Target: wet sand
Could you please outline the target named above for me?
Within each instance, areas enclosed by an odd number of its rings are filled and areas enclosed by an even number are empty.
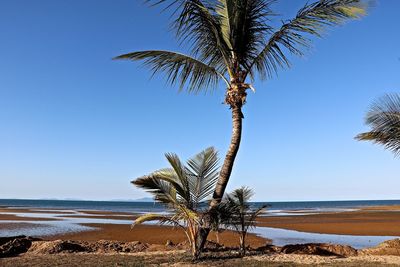
[[[80,212],[85,213],[91,215],[124,215],[128,216],[132,215],[132,213],[126,212],[120,212],[104,211],[88,210],[77,210]]]
[[[312,215],[308,215],[272,217],[264,217],[259,219],[259,226],[271,227],[315,233],[332,234],[355,235],[384,236],[400,236],[400,211],[395,211],[400,207],[388,207],[363,209],[358,211],[334,213],[328,213]]]
[[[58,240],[56,239],[67,240],[94,241],[101,240],[115,240],[128,242],[129,241],[139,241],[145,243],[166,245],[167,240],[169,240],[176,244],[186,241],[186,237],[183,230],[167,226],[149,225],[138,225],[132,228],[128,225],[124,224],[83,224],[83,225],[98,228],[92,231],[88,231],[77,233],[72,233],[47,237],[48,240]],[[226,246],[238,246],[238,237],[236,233],[229,231],[225,231],[219,234],[220,242]],[[267,239],[251,234],[249,234],[247,239],[250,244],[255,247],[265,245],[268,241]],[[216,235],[213,231],[209,236],[209,240],[216,241]]]
[[[0,221],[5,221],[3,220],[10,221],[8,220],[15,221],[49,221],[53,221],[58,220],[54,218],[50,218],[32,217],[28,217],[30,218],[15,215],[13,214],[0,214]]]
[[[164,245],[169,240],[176,244],[180,243],[187,240],[183,230],[167,226],[149,225],[139,225],[132,228],[130,224],[113,224],[90,223],[81,225],[95,228],[89,231],[61,234],[50,236],[37,236],[47,240],[78,240],[85,241],[108,240],[114,240],[127,242],[130,241],[139,241],[145,243]],[[22,229],[30,225],[23,222],[39,220],[42,221],[56,220],[52,218],[45,218],[19,217],[12,214],[1,214],[1,212],[30,213],[37,213],[39,217],[41,213],[55,214],[62,217],[58,219],[67,218],[107,219],[120,220],[127,220],[133,222],[137,215],[131,213],[123,212],[96,211],[78,210],[79,214],[75,214],[73,211],[69,210],[64,211],[60,210],[55,211],[50,209],[14,209],[2,208],[0,211],[0,220],[9,220],[18,221],[15,223],[0,223],[0,229],[17,229],[19,225]],[[219,234],[220,243],[226,246],[238,246],[238,238],[237,234],[231,231],[224,231]],[[253,246],[262,246],[271,241],[253,234],[249,234],[247,240]],[[213,232],[209,234],[209,239],[215,241],[217,240],[216,234]]]
[[[70,210],[64,210],[56,209],[58,210],[39,208],[35,209],[35,208],[30,209],[28,208],[7,208],[3,207],[1,208],[0,209],[0,213],[4,212],[23,213],[42,213],[61,214],[59,215],[66,214],[74,214],[74,211]],[[0,219],[2,215],[3,217],[3,214],[0,214]]]
[[[21,222],[18,222],[14,223],[4,223],[6,224],[0,223],[0,230],[8,230],[8,231],[16,229],[27,228],[41,227],[43,225],[37,224],[27,223]]]
[[[383,206],[379,207],[369,207],[354,211],[329,213],[301,215],[270,217],[263,217],[259,219],[259,226],[278,228],[315,233],[333,234],[356,235],[383,236],[400,236],[400,206]],[[124,224],[98,224],[83,224],[86,226],[97,227],[93,231],[65,234],[51,237],[51,239],[99,240],[102,239],[126,241],[138,241],[156,244],[164,244],[168,239],[177,244],[185,240],[185,236],[182,230],[164,226],[163,227],[152,225],[139,225],[130,230],[130,225]],[[124,212],[94,211],[81,211],[77,214],[70,210],[61,211],[63,210],[27,209],[15,209],[0,208],[0,212],[54,213],[64,217],[109,219],[134,221],[136,215]],[[22,224],[24,221],[43,220],[50,220],[47,218],[40,218],[40,214],[34,218],[19,217],[14,215],[6,214],[0,214],[0,220],[12,220]],[[226,231],[220,234],[220,241],[228,246],[237,244],[237,236],[231,232]],[[248,242],[254,246],[263,245],[268,241],[266,239],[250,234]],[[216,240],[215,234],[211,233],[209,238]],[[3,229],[8,224],[1,224]]]
[[[361,209],[364,211],[392,211],[396,211],[400,212],[400,205],[391,205],[389,206],[375,206],[365,207]]]
[[[32,221],[41,221],[58,220],[58,218],[44,218],[39,215],[36,217],[26,217],[22,216],[22,213],[45,214],[54,214],[63,218],[91,218],[104,219],[127,220],[133,220],[138,216],[132,213],[124,212],[98,211],[84,210],[64,210],[56,209],[58,210],[48,209],[39,209],[17,208],[8,208],[2,207],[0,210],[0,220]],[[9,213],[21,213],[21,216],[13,214],[6,214]],[[75,214],[78,212],[80,214]]]
[[[91,215],[64,215],[61,217],[66,218],[82,218],[93,219],[91,218],[103,219],[122,220],[129,220],[133,222],[137,217],[137,215],[132,214],[130,215]]]

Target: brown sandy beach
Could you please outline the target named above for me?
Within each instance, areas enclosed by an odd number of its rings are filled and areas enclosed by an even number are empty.
[[[385,206],[383,207],[369,207],[354,211],[301,215],[295,215],[272,217],[263,217],[259,219],[259,225],[263,226],[319,233],[324,233],[358,235],[389,235],[400,236],[400,206]],[[187,266],[190,257],[180,251],[155,252],[154,256],[151,251],[132,254],[81,254],[39,255],[27,253],[16,258],[9,258],[0,260],[0,265],[9,266],[33,266],[51,266],[56,262],[61,265],[86,266],[106,266],[110,263],[118,263],[122,265],[143,266],[143,262],[153,262],[157,264],[167,262],[172,262],[178,266]],[[125,242],[139,241],[143,243],[153,244],[161,250],[165,249],[166,240],[170,240],[175,244],[185,241],[185,236],[182,230],[167,226],[147,225],[140,225],[132,228],[127,224],[111,224],[91,223],[83,225],[95,228],[89,231],[42,237],[46,240],[68,240],[87,241],[110,240]],[[202,266],[241,266],[245,265],[252,266],[304,266],[301,264],[309,264],[308,266],[323,264],[327,266],[373,266],[391,264],[387,266],[397,266],[400,262],[400,256],[370,255],[360,255],[353,257],[328,257],[311,255],[287,254],[266,254],[261,256],[253,255],[241,260],[232,258],[201,263]],[[134,220],[136,215],[124,212],[82,211],[76,212],[68,210],[22,209],[16,209],[0,208],[0,220],[15,221],[11,223],[0,223],[0,227],[4,229],[11,229],[20,226],[27,226],[27,221],[45,221],[49,218],[40,218],[40,213],[50,213],[62,215],[62,217]],[[226,246],[237,246],[238,238],[236,234],[228,230],[219,234],[220,243]],[[250,233],[247,242],[254,248],[266,245],[270,241]],[[2,212],[29,213],[34,213],[35,217],[19,217],[18,215],[2,214]],[[211,233],[209,240],[216,241],[215,233]],[[180,265],[179,262],[185,262]]]
[[[276,217],[264,217],[259,219],[259,225],[261,226],[279,228],[316,233],[333,234],[356,235],[385,236],[400,236],[400,206],[384,206],[382,207],[374,207],[364,208],[360,210],[348,212],[315,214],[307,215],[284,216]]]
[[[400,236],[400,206],[381,206],[379,207],[369,207],[354,211],[344,212],[338,212],[303,215],[296,215],[269,217],[263,217],[259,218],[259,226],[278,228],[293,230],[316,233],[353,235],[375,235]],[[55,236],[50,238],[74,239],[79,238],[83,240],[109,239],[113,240],[128,241],[136,240],[150,243],[163,244],[166,240],[170,240],[174,242],[181,242],[184,238],[184,234],[179,230],[171,227],[143,225],[137,226],[131,229],[129,225],[123,224],[85,224],[88,226],[96,227],[96,230],[80,233],[72,233],[59,236]],[[59,214],[65,217],[101,219],[128,220],[134,220],[136,215],[125,212],[95,211],[80,211],[84,214],[76,214],[70,211],[35,209],[0,208],[0,221],[3,220],[12,220],[17,222],[30,221],[36,221],[57,220],[53,218],[22,217],[12,214],[1,214],[3,212],[10,212],[21,213],[25,212],[34,213],[40,213],[47,212],[55,214]],[[249,240],[254,245],[262,243],[264,244],[266,240],[252,235]],[[227,232],[220,234],[221,240],[227,240],[227,244],[231,244],[231,234]],[[7,227],[7,224],[3,224],[2,228]],[[148,232],[157,234],[147,234]],[[211,238],[215,238],[212,233]]]
[[[53,240],[61,239],[64,240],[79,240],[86,241],[107,240],[130,241],[139,241],[143,243],[158,244],[165,245],[167,240],[169,240],[176,244],[186,241],[186,238],[182,230],[167,226],[147,225],[140,225],[136,226],[131,229],[129,225],[115,224],[88,224],[86,226],[97,227],[97,230],[53,236],[46,239]],[[219,234],[220,243],[226,246],[238,246],[238,236],[234,233],[230,231],[225,231]],[[268,240],[250,233],[247,241],[255,247],[261,246],[266,244]],[[215,233],[210,233],[209,240],[216,241]]]
[[[381,206],[379,207],[369,207],[354,211],[316,214],[269,217],[261,217],[258,224],[262,226],[318,233],[336,234],[357,235],[400,236],[400,206]],[[90,231],[77,233],[71,233],[48,237],[45,239],[59,239],[88,240],[92,241],[102,239],[108,240],[131,241],[139,241],[147,243],[160,244],[165,244],[166,240],[170,240],[176,244],[185,240],[185,236],[181,230],[166,226],[146,225],[142,225],[132,228],[126,224],[84,224],[87,226],[95,227],[95,229]],[[8,208],[0,208],[0,220],[13,220],[15,223],[0,224],[3,229],[9,227],[13,228],[17,224],[26,221],[37,221],[56,220],[51,218],[41,218],[40,215],[27,218],[9,214],[1,214],[1,212],[13,212],[20,213],[24,212],[35,213],[47,213],[59,214],[64,217],[85,218],[113,219],[118,220],[134,220],[136,215],[125,212],[93,211],[83,211],[79,214],[75,214],[73,211],[67,210],[24,209]],[[220,242],[229,246],[237,244],[237,237],[234,233],[227,231],[220,234]],[[258,246],[263,245],[269,240],[250,234],[248,242],[253,246]],[[215,234],[211,233],[209,238],[215,241]]]
[[[275,217],[261,217],[259,220],[259,225],[269,227],[316,233],[353,235],[388,236],[400,236],[400,211],[398,206],[386,206],[384,207],[374,207],[351,212],[329,213],[306,215],[285,216]],[[178,243],[186,240],[182,230],[164,226],[139,225],[131,229],[129,225],[107,224],[87,224],[87,226],[96,227],[96,230],[85,232],[68,234],[51,237],[51,239],[94,240],[105,239],[111,240],[130,241],[137,240],[143,242],[157,244],[165,244],[166,240],[170,240],[174,243]],[[227,230],[220,234],[220,240],[224,245],[231,246],[237,244],[237,236]],[[269,240],[253,235],[249,235],[248,242],[254,247],[263,245]],[[134,219],[134,216],[118,216],[107,213],[100,217],[110,219]],[[216,241],[215,234],[211,233],[209,239]]]
[[[183,242],[187,239],[181,229],[177,229],[169,226],[147,225],[138,225],[132,228],[129,224],[112,224],[90,223],[81,225],[95,228],[93,230],[81,232],[61,234],[52,236],[38,236],[47,240],[77,240],[84,241],[113,240],[126,242],[135,241],[139,241],[143,243],[158,244],[164,245],[169,240],[175,244]],[[70,211],[57,211],[42,209],[28,209],[0,208],[0,220],[14,220],[17,222],[9,223],[0,223],[0,229],[14,229],[19,226],[28,226],[24,221],[41,221],[58,220],[53,218],[41,218],[39,214],[38,217],[20,217],[17,215],[1,214],[1,212],[30,213],[49,213],[62,215],[62,217],[107,219],[120,220],[129,220],[133,222],[137,216],[133,214],[125,212],[93,211],[79,211],[84,214],[77,215]],[[219,234],[220,243],[226,246],[236,246],[238,242],[238,236],[233,232],[229,231],[225,231]],[[266,244],[268,240],[253,234],[249,234],[248,241],[253,246],[261,246]],[[215,233],[211,233],[209,239],[213,241],[217,241]]]

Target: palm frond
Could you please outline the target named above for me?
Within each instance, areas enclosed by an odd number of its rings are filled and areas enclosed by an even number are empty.
[[[180,185],[182,189],[182,193],[180,195],[182,198],[186,203],[186,204],[190,206],[192,202],[189,185],[188,178],[185,167],[176,154],[172,153],[166,153],[165,156],[170,164],[175,173]]]
[[[264,42],[264,36],[271,33],[272,29],[267,23],[273,13],[269,6],[276,0],[218,0],[216,9],[220,23],[222,35],[225,41],[229,46],[234,56],[237,60],[237,64],[236,68],[249,66],[249,59],[255,58]],[[238,69],[234,69],[234,71],[238,71]]]
[[[256,209],[252,207],[249,202],[253,194],[253,191],[247,187],[241,187],[226,195],[222,202],[216,207],[220,224],[227,228],[233,229],[239,232],[247,232],[249,228],[255,227],[257,217],[261,215],[266,209],[267,205],[264,205]]]
[[[165,9],[172,9],[173,13],[176,17],[172,24],[172,28],[176,31],[177,36],[180,40],[181,44],[186,44],[190,49],[192,54],[198,57],[201,61],[205,62],[209,65],[215,67],[219,72],[223,73],[227,72],[231,73],[230,66],[230,53],[229,46],[223,39],[219,22],[215,9],[213,1],[203,0],[148,0],[155,5],[165,4]]]
[[[373,103],[366,117],[366,124],[372,127],[377,130],[384,130],[396,123],[400,121],[400,95],[396,94],[387,94]]]
[[[242,187],[235,190],[227,196],[230,200],[230,201],[235,202],[240,206],[245,206],[250,200],[254,193],[250,188],[243,186]]]
[[[187,162],[188,184],[190,188],[191,196],[192,194],[193,204],[197,207],[203,201],[211,195],[214,189],[219,176],[219,165],[218,152],[212,147],[210,147],[191,158]]]
[[[179,205],[179,200],[177,195],[182,198],[186,195],[185,191],[179,183],[173,170],[169,169],[162,169],[151,174],[139,178],[131,182],[133,184],[153,194],[155,198],[155,200],[168,205]]]
[[[172,216],[173,217],[164,216],[166,215],[155,214],[149,213],[151,214],[146,214],[142,215],[139,217],[132,223],[131,228],[132,228],[137,225],[147,222],[154,221],[159,221],[157,222],[161,225],[172,225],[173,227],[177,227],[181,228],[186,232],[184,225],[181,224],[180,220]]]
[[[151,214],[146,214],[142,215],[135,219],[135,220],[132,225],[133,226],[141,224],[145,222],[153,221],[166,222],[170,222],[171,220],[171,218],[167,216],[163,215],[150,213]]]
[[[201,61],[206,62],[210,65],[215,67],[219,71],[223,73],[227,72],[231,74],[232,72],[230,51],[230,44],[226,42],[222,34],[219,20],[216,14],[214,5],[206,1],[191,0],[186,1],[181,13],[175,21],[174,27],[177,31],[178,38],[181,38],[181,43],[188,43],[192,54],[199,57]]]
[[[396,156],[400,154],[400,95],[396,94],[387,94],[373,103],[369,111],[366,116],[365,123],[371,127],[371,131],[357,135],[355,139],[366,141],[372,141],[378,144],[382,145],[387,149],[391,150]]]
[[[300,56],[304,54],[304,50],[310,46],[311,40],[305,37],[304,33],[320,37],[324,30],[329,26],[341,24],[347,20],[358,18],[365,14],[366,6],[361,0],[321,0],[314,3],[305,5],[297,14],[295,18],[284,23],[279,30],[274,33],[260,52],[254,59],[247,69],[247,72],[251,74],[256,70],[262,78],[270,77],[275,74],[280,67],[289,67],[290,63],[283,50],[283,47],[293,54]]]
[[[113,59],[120,59],[138,61],[143,61],[145,66],[149,67],[153,74],[161,72],[165,73],[167,81],[173,85],[177,84],[179,86],[179,90],[183,90],[186,86],[187,91],[196,93],[202,90],[207,90],[216,86],[221,78],[227,83],[227,81],[223,74],[219,72],[213,67],[201,61],[187,55],[175,52],[158,50],[151,50],[147,51],[140,51],[121,55]]]
[[[168,205],[174,209],[187,213],[187,217],[191,216],[189,210],[198,212],[199,205],[211,195],[216,184],[219,174],[219,164],[218,154],[214,147],[210,147],[190,158],[187,162],[186,167],[176,154],[172,153],[166,153],[165,155],[171,167],[156,171],[148,175],[137,178],[132,183],[137,186],[144,189],[154,195],[155,200]]]
[[[186,221],[193,220],[191,221],[199,222],[199,215],[198,211],[190,207],[184,206],[186,205],[181,205],[176,211],[177,216],[179,216],[181,220]]]

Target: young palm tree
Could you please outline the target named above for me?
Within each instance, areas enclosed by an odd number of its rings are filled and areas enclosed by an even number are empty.
[[[140,224],[144,222],[157,220],[162,224],[170,224],[182,228],[186,235],[190,245],[193,257],[196,258],[200,255],[201,250],[196,242],[204,219],[202,215],[205,211],[206,205],[201,204],[210,198],[218,178],[219,173],[218,158],[217,152],[214,148],[210,147],[188,160],[186,166],[182,163],[177,155],[173,154],[165,154],[171,168],[163,169],[137,179],[131,182],[137,186],[143,188],[153,194],[156,201],[163,203],[172,211],[171,215],[151,214],[146,214],[137,218],[133,225]]]
[[[366,116],[365,120],[367,125],[371,126],[371,131],[357,135],[355,139],[366,141],[371,141],[375,143],[383,145],[385,148],[390,150],[395,153],[396,156],[400,154],[400,96],[397,94],[388,94],[377,100],[371,107],[369,111]]]
[[[246,102],[247,89],[255,90],[251,84],[257,75],[262,79],[271,77],[282,67],[289,67],[290,63],[287,54],[302,55],[312,42],[306,35],[320,36],[327,27],[340,24],[349,19],[357,18],[365,13],[365,7],[360,0],[321,0],[308,4],[301,8],[293,19],[283,21],[281,26],[277,29],[271,26],[270,21],[276,17],[271,7],[275,0],[146,0],[155,5],[165,5],[165,9],[172,9],[173,19],[172,26],[180,43],[186,46],[188,54],[170,51],[158,50],[141,51],[125,54],[114,58],[125,60],[142,61],[154,74],[162,72],[171,84],[177,84],[181,90],[185,88],[189,92],[198,92],[216,88],[221,80],[225,85],[225,102],[231,110],[232,116],[232,132],[231,141],[221,169],[210,206],[210,211],[221,201],[230,177],[241,139],[243,114],[241,109]],[[211,227],[206,225],[205,229],[202,229],[199,242],[204,243]]]
[[[253,195],[253,191],[246,187],[242,187],[235,190],[231,193],[226,195],[224,199],[218,206],[220,217],[220,224],[225,227],[231,229],[235,230],[239,235],[239,241],[240,253],[243,257],[246,252],[246,239],[247,233],[249,229],[256,226],[256,220],[258,216],[262,214],[267,206],[265,205],[255,209],[251,207],[249,201]]]

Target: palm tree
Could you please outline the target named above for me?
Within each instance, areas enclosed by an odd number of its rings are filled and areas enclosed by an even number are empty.
[[[174,18],[172,22],[172,26],[181,45],[185,46],[188,53],[159,50],[138,51],[121,55],[114,59],[141,61],[155,74],[163,73],[168,81],[173,85],[178,85],[180,89],[195,93],[216,88],[222,81],[225,86],[225,102],[230,108],[232,115],[232,132],[231,139],[209,207],[211,211],[221,201],[230,177],[241,140],[243,112],[242,107],[246,103],[247,89],[255,90],[251,84],[255,79],[257,74],[261,79],[271,78],[282,67],[291,67],[287,54],[303,55],[312,42],[306,35],[320,36],[327,27],[340,24],[349,19],[358,18],[365,13],[365,6],[361,0],[321,0],[306,5],[300,9],[294,18],[282,22],[281,26],[277,29],[270,25],[271,19],[276,17],[271,7],[275,0],[146,0],[154,5],[164,5],[166,10],[171,10]],[[211,227],[206,225],[202,232],[199,242],[204,244]]]
[[[220,217],[220,224],[224,226],[229,229],[233,229],[235,231],[239,234],[239,241],[240,253],[243,257],[246,252],[246,239],[247,233],[249,229],[256,226],[256,221],[257,217],[263,213],[268,205],[264,205],[258,208],[252,208],[249,202],[253,195],[253,191],[246,187],[242,187],[226,195],[224,199],[218,206]]]
[[[369,111],[366,116],[366,124],[370,126],[371,130],[368,132],[362,133],[356,136],[356,139],[366,141],[371,141],[375,143],[383,145],[387,149],[391,150],[396,156],[400,154],[400,95],[396,94],[387,94],[376,101],[372,105]]]
[[[218,178],[219,173],[218,156],[216,150],[211,146],[188,160],[186,166],[181,161],[177,155],[168,153],[165,155],[172,168],[162,169],[132,181],[133,184],[148,191],[154,195],[155,200],[164,204],[172,211],[171,215],[153,214],[146,214],[137,218],[134,222],[133,226],[148,221],[158,221],[162,224],[171,224],[184,230],[190,245],[193,257],[197,259],[201,251],[196,241],[203,222],[203,218],[202,214],[206,211],[206,205],[201,204],[210,198]]]

